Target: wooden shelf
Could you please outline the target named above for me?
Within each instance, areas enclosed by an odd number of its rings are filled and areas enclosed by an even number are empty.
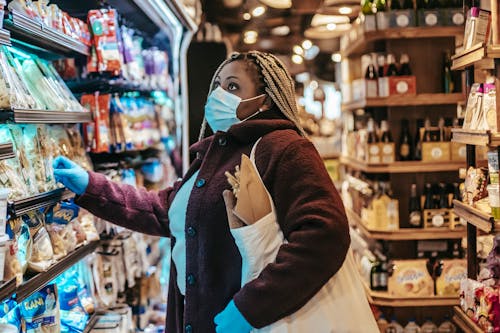
[[[469,223],[475,226],[479,229],[487,233],[495,232],[495,222],[492,216],[483,212],[460,201],[454,199],[453,203],[454,207],[454,213],[458,216],[464,219]]]
[[[391,231],[385,231],[371,230],[366,227],[366,223],[364,223],[358,214],[349,209],[346,209],[347,216],[350,224],[355,224],[364,236],[371,239],[394,241],[419,240],[450,239],[458,239],[466,236],[466,228],[456,230],[452,230],[444,228],[430,228],[426,229],[412,228],[407,228]]]
[[[344,165],[352,169],[362,171],[368,173],[413,173],[436,172],[443,172],[458,171],[458,169],[464,166],[464,161],[434,162],[411,161],[405,162],[397,162],[386,164],[369,164],[350,157],[342,156],[339,161]]]
[[[369,44],[380,40],[397,39],[406,39],[429,38],[452,37],[463,35],[463,27],[458,27],[454,26],[452,27],[420,27],[396,28],[381,30],[366,32],[360,36],[357,40],[351,42],[347,48],[341,52],[343,57],[347,57],[361,54],[366,52]]]
[[[494,68],[493,59],[500,58],[500,45],[491,45],[477,44],[469,49],[455,55],[451,57],[453,61],[452,70],[462,70],[469,66],[474,66],[480,69]]]
[[[366,99],[349,102],[342,105],[342,111],[349,111],[371,107],[392,107],[438,105],[449,105],[456,104],[464,99],[463,93],[452,93],[448,94],[442,93],[429,94],[425,93],[426,94],[421,94],[406,96],[392,96],[384,98],[380,97],[374,98],[366,98]]]
[[[454,315],[452,319],[455,324],[462,330],[465,332],[472,333],[484,333],[484,331],[477,326],[473,320],[467,316],[463,310],[458,306],[454,306],[453,308],[454,312]]]
[[[461,129],[455,128],[451,130],[453,134],[452,141],[460,143],[473,145],[484,146],[500,146],[500,133],[491,133],[490,131],[468,130]]]

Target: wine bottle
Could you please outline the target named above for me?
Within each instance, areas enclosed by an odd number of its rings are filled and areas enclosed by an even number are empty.
[[[401,4],[400,0],[391,0],[391,4],[390,9],[393,10],[401,10]]]
[[[414,7],[413,0],[404,0],[403,3],[403,9],[414,9]]]
[[[368,133],[367,142],[368,144],[380,142],[376,132],[375,131],[375,127],[373,118],[371,118],[368,120],[367,129]]]
[[[454,83],[452,75],[451,66],[452,63],[451,58],[450,51],[446,50],[444,54],[442,78],[443,84],[443,92],[446,93],[450,93],[454,92]]]
[[[389,143],[393,142],[392,136],[390,130],[389,132],[389,128],[387,120],[382,120],[381,123],[381,136],[380,141],[385,143]]]
[[[459,185],[458,183],[453,183],[453,200],[462,201]]]
[[[400,138],[399,155],[401,161],[407,161],[412,159],[412,139],[409,130],[409,124],[408,119],[402,119],[401,124],[401,134]]]
[[[388,54],[387,57],[387,62],[388,66],[386,74],[386,76],[396,76],[398,75],[398,71],[395,62],[395,58],[393,54]]]
[[[385,76],[385,56],[382,54],[381,54],[377,56],[377,64],[378,68],[377,72],[377,76],[380,78]]]
[[[440,194],[439,195],[439,208],[441,209],[445,209],[450,208],[449,205],[449,201],[448,194],[446,190],[446,186],[445,183],[439,183]]]
[[[409,204],[409,223],[412,227],[416,227],[417,228],[422,226],[422,221],[421,210],[420,199],[417,195],[417,191],[416,184],[412,184],[411,186],[411,190]]]
[[[431,136],[431,131],[430,127],[431,127],[429,118],[426,118],[424,124],[424,129],[425,127],[424,134],[422,140],[422,142],[429,142],[433,141],[432,134]]]
[[[409,64],[409,58],[408,54],[402,54],[400,60],[401,67],[399,73],[400,76],[408,76],[412,75],[412,73]]]
[[[424,205],[424,209],[433,209],[434,207],[434,199],[433,195],[432,186],[430,183],[426,183],[424,192],[425,198]]]
[[[370,273],[370,286],[371,290],[377,291],[380,290],[380,277],[382,269],[382,267],[381,262],[377,260],[372,266]]]
[[[366,89],[366,93],[367,97],[377,97],[378,95],[378,88],[377,71],[371,59],[370,62],[366,69],[365,73]]]
[[[439,142],[443,142],[448,141],[445,129],[445,121],[443,117],[440,117],[438,122],[439,134],[438,140]]]

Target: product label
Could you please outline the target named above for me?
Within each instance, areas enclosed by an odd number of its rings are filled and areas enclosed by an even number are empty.
[[[410,225],[415,226],[420,226],[421,224],[421,216],[420,212],[416,211],[412,211],[414,212],[410,212],[409,221]]]
[[[444,218],[441,214],[437,214],[432,217],[432,225],[436,227],[440,227],[444,225]]]
[[[404,158],[408,157],[410,153],[410,146],[407,144],[402,144],[400,147],[400,156]]]
[[[438,23],[438,19],[437,15],[433,13],[430,13],[425,16],[425,21],[426,25],[431,26],[433,26],[437,24]]]
[[[371,281],[372,283],[372,289],[377,288],[380,286],[380,273],[372,273]]]
[[[379,277],[380,283],[379,281],[380,286],[385,288],[387,287],[387,283],[388,279],[387,273],[379,273]]]
[[[431,155],[434,159],[438,159],[442,157],[443,156],[443,152],[441,148],[437,147],[436,147],[431,150]]]
[[[402,94],[408,92],[409,88],[408,83],[404,81],[399,81],[396,85],[396,89],[397,93]]]
[[[392,154],[393,152],[393,145],[391,144],[384,144],[382,150],[383,154]]]
[[[378,155],[380,151],[378,145],[371,145],[369,149],[369,153],[372,155]]]
[[[406,15],[398,15],[396,18],[396,22],[399,27],[407,27],[409,25],[410,21],[408,16]]]
[[[466,146],[462,146],[458,149],[458,153],[459,157],[466,157]]]
[[[464,17],[463,13],[454,13],[452,17],[452,20],[453,24],[458,25],[462,25],[464,22]]]

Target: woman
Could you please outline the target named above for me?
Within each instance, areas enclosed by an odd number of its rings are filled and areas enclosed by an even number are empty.
[[[233,333],[246,332],[269,325],[301,308],[340,268],[345,258],[350,242],[347,221],[342,203],[315,148],[304,136],[304,132],[299,123],[292,79],[281,62],[274,56],[258,52],[235,54],[221,64],[214,76],[205,108],[205,118],[215,134],[204,139],[205,121],[202,127],[199,141],[190,148],[196,157],[186,175],[171,188],[155,193],[108,181],[103,175],[85,171],[67,159],[59,158],[55,160],[55,177],[78,195],[76,203],[103,219],[139,232],[172,238],[172,260],[167,311],[167,332]],[[258,277],[241,288],[241,257],[229,230],[225,204],[221,193],[230,188],[224,173],[239,165],[242,153],[248,155],[253,145],[260,137],[255,162],[264,183],[273,198],[278,222],[287,242],[280,247],[275,262],[266,266]]]

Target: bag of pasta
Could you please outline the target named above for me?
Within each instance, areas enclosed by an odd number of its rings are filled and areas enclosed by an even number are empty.
[[[27,269],[29,260],[30,260],[32,251],[32,241],[28,226],[20,217],[9,221],[7,225],[6,231],[11,239],[9,246],[9,249],[6,255],[5,272],[6,281],[16,277],[16,284],[19,285],[23,283],[23,276]]]
[[[54,151],[54,156],[64,156],[72,160],[76,159],[73,147],[71,142],[65,129],[63,125],[54,125],[48,127],[50,139],[51,139]]]
[[[23,216],[23,219],[29,227],[31,237],[33,241],[31,257],[28,263],[29,270],[36,272],[42,272],[47,270],[54,262],[54,253],[49,234],[48,233],[45,227],[45,218],[44,214],[38,211],[32,211]]]
[[[84,144],[83,139],[77,125],[69,126],[65,129],[67,133],[68,138],[72,146],[74,155],[74,161],[81,166],[86,170],[93,171],[92,162],[89,156],[86,152]]]
[[[50,237],[54,252],[55,260],[65,256],[76,248],[77,242],[76,234],[70,222],[75,219],[78,214],[79,207],[72,203],[63,202],[52,207],[46,215],[46,227]]]
[[[30,161],[29,156],[27,149],[24,144],[25,141],[23,137],[24,134],[23,127],[19,125],[10,125],[10,129],[12,133],[14,140],[14,146],[16,153],[20,166],[20,173],[22,177],[30,195],[34,195],[39,193],[37,184],[37,180],[36,175]]]
[[[53,162],[55,156],[54,153],[53,145],[50,140],[48,128],[46,125],[37,125],[37,139],[38,149],[43,163],[43,167],[45,172],[45,186],[48,191],[55,189],[58,187],[54,177]]]
[[[56,285],[51,283],[39,291],[30,296],[20,304],[19,309],[22,320],[26,333],[61,333],[60,320],[59,298]]]
[[[11,159],[1,160],[0,163],[0,186],[11,190],[8,196],[8,200],[17,200],[26,197],[30,195],[27,188],[25,183],[21,175],[21,171],[19,161],[17,158],[9,158]],[[4,125],[0,125],[0,142],[5,143],[9,142],[14,143],[11,131],[8,126]]]
[[[40,139],[46,139],[46,135],[39,132],[43,131],[41,126],[33,125],[26,125],[22,127],[23,143],[28,160],[32,170],[34,171],[36,182],[37,190],[39,193],[43,193],[55,188],[55,183],[52,166],[52,155],[49,147],[42,148],[44,143]]]

